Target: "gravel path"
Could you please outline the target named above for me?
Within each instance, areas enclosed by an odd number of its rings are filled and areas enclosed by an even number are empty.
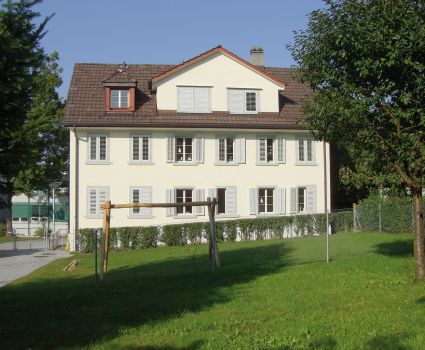
[[[71,256],[71,254],[61,251],[52,251],[44,252],[45,244],[44,240],[33,240],[29,241],[17,241],[17,250],[13,250],[13,243],[11,242],[0,244],[0,287],[1,287],[32,272],[37,269],[57,259],[66,258]]]

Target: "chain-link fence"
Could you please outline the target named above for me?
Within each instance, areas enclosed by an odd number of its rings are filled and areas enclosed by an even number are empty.
[[[304,215],[296,215],[273,217],[260,217],[249,219],[217,219],[216,224],[216,230],[219,243],[228,242],[279,240],[284,248],[287,261],[291,263],[298,263],[320,261],[326,261],[374,253],[378,252],[382,247],[378,244],[395,238],[388,238],[389,233],[400,233],[401,239],[410,239],[406,233],[412,233],[412,219],[411,208],[404,204],[397,205],[393,204],[389,205],[377,204],[375,205],[359,205],[352,208],[333,210],[327,214],[323,213]],[[124,254],[123,259],[131,259],[135,257],[134,253],[125,255],[126,252],[161,246],[168,246],[195,247],[208,242],[209,232],[209,222],[198,222],[172,225],[162,225],[146,227],[111,227],[110,250]],[[101,229],[81,229],[76,236],[77,250],[86,253],[92,253],[96,238],[100,240]],[[99,240],[96,245],[101,246]],[[220,246],[227,250],[225,245]]]

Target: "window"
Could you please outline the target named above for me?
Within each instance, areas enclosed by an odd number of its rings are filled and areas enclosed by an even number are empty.
[[[178,101],[177,110],[178,112],[193,113],[211,113],[210,100],[210,87],[182,87],[178,87]]]
[[[88,190],[88,199],[87,212],[88,216],[92,216],[101,217],[103,213],[103,209],[102,206],[109,198],[109,188],[107,187],[89,187]]]
[[[133,135],[131,138],[131,156],[130,160],[133,162],[138,162],[143,163],[151,162],[151,137],[147,135]]]
[[[231,89],[228,89],[228,106],[229,112],[234,114],[255,113],[259,113],[259,90]]]
[[[219,141],[219,161],[222,162],[233,162],[234,160],[234,147],[235,139],[233,138],[220,138]]]
[[[259,213],[273,213],[273,193],[274,189],[270,188],[261,188],[257,191],[259,192],[258,198],[259,202],[258,203]]]
[[[193,153],[192,155],[193,148],[192,144],[193,140],[192,138],[178,137],[180,138],[176,138],[176,162],[192,162],[193,158]]]
[[[284,188],[261,187],[257,188],[250,188],[250,214],[254,215],[273,214],[284,214],[286,206],[285,205],[286,198],[285,193],[286,193]]]
[[[168,137],[167,144],[167,163],[174,163],[184,165],[195,165],[199,164],[204,163],[204,137]]]
[[[306,188],[304,187],[301,187],[297,188],[297,197],[298,201],[297,208],[297,212],[304,212],[305,210]]]
[[[91,161],[107,161],[108,159],[108,139],[106,135],[89,135],[88,139],[89,141],[89,149],[88,160]]]
[[[281,138],[259,137],[257,145],[257,163],[261,164],[280,163],[285,163],[285,139]]]
[[[209,188],[209,198],[217,198],[216,214],[220,216],[232,217],[236,217],[237,213],[237,188],[233,186],[229,186],[225,187]]]
[[[192,189],[176,189],[176,203],[191,203],[192,201]],[[193,207],[190,206],[186,207],[177,207],[176,210],[177,215],[180,214],[191,214],[192,212],[192,208]]]
[[[300,186],[291,188],[291,213],[316,213],[316,185],[308,185],[306,186]]]
[[[130,203],[151,203],[152,199],[152,187],[130,187]],[[138,207],[130,208],[130,216],[141,217],[152,217],[152,208]]]
[[[297,155],[297,161],[300,163],[314,163],[314,143],[312,139],[298,139],[297,142],[298,142]]]
[[[130,105],[130,94],[128,89],[119,90],[117,89],[111,89],[110,92],[110,108],[113,109],[128,109]]]

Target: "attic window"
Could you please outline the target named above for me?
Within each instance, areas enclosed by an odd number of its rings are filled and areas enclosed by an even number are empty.
[[[105,110],[108,112],[135,112],[135,83],[128,83],[124,85],[123,83],[104,83],[105,91]]]
[[[122,109],[120,108],[128,109],[130,104],[129,103],[129,95],[130,97],[129,89],[111,89],[110,92],[110,108],[113,109]]]

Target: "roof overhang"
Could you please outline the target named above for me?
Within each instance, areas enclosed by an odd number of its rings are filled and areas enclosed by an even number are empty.
[[[136,87],[137,83],[138,82],[132,81],[134,82],[103,82],[103,86],[106,87]]]

